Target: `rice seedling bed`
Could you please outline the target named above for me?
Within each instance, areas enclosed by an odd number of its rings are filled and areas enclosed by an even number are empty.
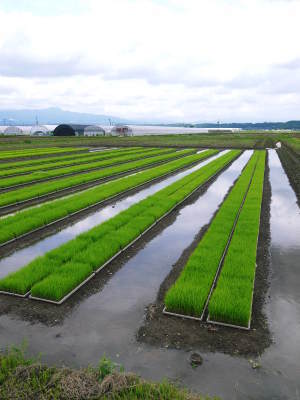
[[[87,278],[98,271],[118,253],[128,246],[147,230],[151,228],[159,220],[164,217],[201,187],[206,182],[212,178],[241,154],[240,150],[233,150],[158,192],[134,205],[109,220],[78,236],[74,239],[36,259],[21,269],[0,280],[0,290],[21,294],[27,293],[30,289],[31,297],[59,302],[78,287]]]
[[[165,306],[164,313],[182,317],[187,317],[200,320],[203,319],[205,310],[217,276],[223,261],[240,212],[247,194],[259,157],[259,152],[256,150],[247,164],[236,183],[221,206],[211,224],[196,249],[192,254],[176,282],[167,292],[165,298]]]
[[[67,161],[79,158],[90,156],[94,156],[96,154],[90,151],[90,152],[77,153],[73,154],[62,155],[46,157],[34,159],[25,160],[4,162],[0,163],[0,171],[12,168],[12,169],[35,166],[50,163],[55,163],[61,161]],[[145,149],[142,147],[131,147],[129,148],[109,149],[102,153],[105,154],[110,151],[115,152],[120,152],[120,153],[128,151],[142,151]]]
[[[28,233],[35,232],[44,227],[62,221],[83,211],[100,204],[119,195],[119,194],[133,189],[178,170],[196,163],[218,153],[218,150],[208,150],[199,154],[195,154],[184,157],[133,175],[121,178],[115,181],[109,182],[104,185],[93,188],[86,191],[69,196],[67,201],[63,199],[53,201],[40,206],[19,212],[12,216],[0,219],[0,247],[12,242],[23,237]]]
[[[147,168],[152,165],[165,162],[169,160],[182,157],[190,153],[190,150],[184,150],[168,154],[164,154],[130,162],[124,164],[86,173],[58,179],[54,181],[37,183],[30,186],[3,193],[0,198],[0,210],[6,211],[10,205],[15,206],[24,203],[28,200],[46,198],[52,193],[56,194],[70,188],[71,189],[78,188],[88,183],[97,183],[104,180],[117,177],[133,171],[137,171],[143,168]]]
[[[48,158],[44,159],[32,160],[38,162],[32,165],[30,161],[25,161],[29,165],[24,165],[18,166],[17,163],[13,163],[17,166],[8,165],[11,163],[5,163],[5,169],[1,168],[2,165],[0,163],[0,177],[1,179],[5,178],[9,176],[14,176],[28,174],[37,171],[53,169],[69,166],[87,163],[92,161],[96,161],[105,160],[111,158],[119,157],[123,155],[132,154],[137,154],[146,150],[149,151],[152,149],[138,148],[133,148],[129,149],[120,149],[102,152],[90,153],[78,154],[74,154],[71,156],[64,156]],[[158,149],[152,148],[153,151]]]
[[[0,189],[11,189],[21,185],[28,185],[47,180],[54,179],[58,179],[62,177],[86,172],[111,166],[141,159],[169,153],[175,153],[175,150],[167,149],[157,149],[155,150],[151,149],[140,152],[121,155],[112,159],[111,155],[108,159],[92,161],[87,164],[86,163],[73,166],[64,167],[47,171],[43,170],[34,172],[28,175],[24,175],[5,178],[0,180]],[[186,154],[194,152],[194,150],[185,150]]]
[[[209,312],[209,322],[250,330],[256,265],[256,257],[260,223],[260,216],[264,182],[265,162],[265,151],[260,155],[248,193],[227,252],[219,278],[215,289],[210,300],[208,308]]]
[[[50,154],[54,154],[65,153],[83,151],[87,150],[87,148],[72,148],[68,147],[62,148],[55,147],[51,148],[50,147],[48,148],[34,149],[18,150],[4,151],[0,151],[0,160],[12,159],[28,157],[36,156],[40,156]]]

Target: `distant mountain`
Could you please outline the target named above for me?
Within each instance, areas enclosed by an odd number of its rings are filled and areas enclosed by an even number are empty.
[[[86,124],[98,124],[109,125],[109,119],[113,124],[118,123],[132,123],[131,121],[112,116],[82,113],[67,111],[57,108],[48,108],[44,109],[40,109],[34,110],[30,109],[16,110],[0,110],[0,125],[30,125],[35,124],[37,118],[39,124],[59,124],[63,123]]]

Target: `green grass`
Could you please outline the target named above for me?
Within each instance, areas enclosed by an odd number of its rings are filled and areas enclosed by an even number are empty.
[[[235,184],[224,201],[196,249],[192,254],[176,282],[167,292],[165,298],[165,304],[168,311],[199,317],[201,316],[221,259],[223,253],[227,243],[237,215],[247,190],[261,152],[255,151]]]
[[[56,157],[52,157],[42,158],[20,162],[12,163],[0,163],[0,172],[1,178],[11,175],[15,175],[50,169],[67,166],[79,164],[95,160],[104,160],[111,157],[117,157],[122,155],[135,153],[142,152],[146,150],[151,150],[151,148],[143,148],[133,147],[131,148],[116,149],[110,151],[108,150],[96,152],[91,152],[68,155],[68,156],[63,155]],[[157,150],[154,147],[153,150]]]
[[[54,221],[75,212],[128,190],[146,182],[182,168],[211,156],[217,154],[218,150],[208,150],[197,154],[192,154],[156,167],[151,168],[145,171],[118,179],[82,192],[69,196],[67,201],[64,199],[60,199],[49,202],[39,206],[18,212],[12,216],[4,218],[0,218],[0,244]]]
[[[126,373],[122,366],[103,356],[95,367],[91,366],[77,370],[69,368],[50,366],[41,363],[40,356],[30,358],[26,357],[26,345],[19,347],[13,347],[0,353],[0,400],[36,399],[45,400],[72,400],[76,399],[105,400],[201,400],[209,400],[209,398],[190,393],[165,380],[155,383],[142,379],[136,375]],[[103,390],[108,381],[112,384],[109,391]]]
[[[263,131],[242,131],[235,133],[214,133],[216,132],[196,134],[152,135],[125,137],[35,137],[31,137],[32,144],[26,144],[23,137],[0,137],[0,148],[13,148],[41,146],[59,146],[63,145],[74,146],[143,146],[166,146],[171,147],[175,146],[188,147],[229,148],[248,148],[263,149],[267,147],[273,147],[276,142],[291,138],[299,138],[299,132]]]
[[[129,172],[138,168],[147,167],[155,163],[167,161],[186,154],[190,154],[190,150],[182,150],[179,152],[159,155],[140,160],[133,161],[128,163],[86,173],[58,179],[54,181],[36,183],[26,187],[13,190],[2,194],[0,198],[0,206],[6,206],[21,201],[28,200],[32,198],[40,196],[60,190],[78,185],[96,180],[114,176],[125,172]]]
[[[284,138],[283,141],[284,144],[291,149],[299,156],[300,154],[300,137],[287,137],[289,138]]]
[[[90,230],[78,236],[72,240],[34,260],[26,266],[0,280],[0,290],[23,294],[30,290],[32,295],[57,301],[62,298],[78,285],[78,281],[86,279],[88,269],[96,270],[119,251],[147,229],[154,222],[162,216],[194,190],[203,184],[212,176],[234,159],[241,154],[239,150],[229,152],[199,169],[127,209],[116,216]],[[74,271],[73,265],[77,266]]]
[[[60,178],[66,175],[71,174],[75,174],[87,171],[94,169],[101,168],[137,160],[147,157],[151,157],[156,155],[160,155],[173,152],[173,154],[175,150],[171,149],[152,149],[148,150],[146,149],[142,152],[138,151],[136,154],[135,152],[123,155],[122,154],[118,157],[105,157],[109,159],[91,161],[87,164],[86,163],[67,167],[49,170],[47,171],[45,170],[34,172],[28,175],[22,175],[14,177],[10,177],[5,179],[0,179],[0,188],[6,188],[12,186],[34,182],[42,181],[46,179],[53,178]],[[186,150],[186,152],[191,152],[192,154],[193,150]]]
[[[251,317],[251,309],[256,266],[256,257],[260,220],[260,214],[263,190],[265,163],[265,154],[261,154],[245,202],[240,215],[229,247],[224,262],[216,287],[209,303],[209,310],[210,318],[215,321],[228,323],[247,327]]]
[[[40,156],[41,155],[62,153],[75,152],[86,150],[85,148],[58,148],[54,147],[52,148],[48,147],[50,148],[44,148],[38,149],[34,148],[32,149],[14,150],[4,151],[0,151],[0,160],[9,159],[11,159],[36,156],[36,155]]]

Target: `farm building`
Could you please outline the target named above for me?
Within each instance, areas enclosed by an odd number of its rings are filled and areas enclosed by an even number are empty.
[[[105,130],[99,125],[90,125],[85,128],[84,129],[84,136],[101,136],[105,135]]]
[[[116,136],[132,136],[133,134],[132,128],[127,125],[123,125],[119,124],[115,126],[114,126],[111,131],[111,135]]]
[[[75,124],[60,124],[54,129],[53,134],[55,136],[76,136],[83,135],[84,133],[84,129],[89,125]]]

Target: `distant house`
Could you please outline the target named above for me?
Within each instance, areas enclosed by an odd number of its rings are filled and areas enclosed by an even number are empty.
[[[133,134],[132,128],[131,128],[127,125],[117,124],[119,125],[114,126],[111,131],[111,135],[116,136],[132,136]]]
[[[85,128],[84,129],[84,136],[104,136],[105,134],[105,130],[99,125],[90,125]]]

